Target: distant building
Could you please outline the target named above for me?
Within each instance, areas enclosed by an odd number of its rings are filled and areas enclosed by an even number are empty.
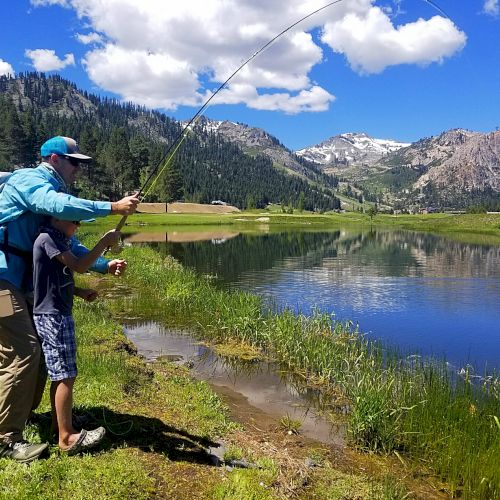
[[[425,207],[427,208],[422,208],[420,209],[420,213],[424,214],[428,214],[440,212],[439,211],[437,208],[433,207]]]

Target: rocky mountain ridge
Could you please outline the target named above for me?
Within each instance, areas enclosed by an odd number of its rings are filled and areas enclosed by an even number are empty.
[[[276,167],[284,170],[293,175],[298,175],[311,181],[325,183],[330,186],[335,183],[334,179],[329,175],[325,175],[319,165],[302,158],[284,146],[278,139],[262,129],[250,126],[237,122],[212,120],[206,117],[202,117],[194,128],[199,127],[206,133],[214,133],[219,134],[225,139],[240,146],[244,152],[250,155],[262,154],[271,159]]]
[[[296,151],[297,155],[310,161],[321,164],[325,167],[336,167],[340,169],[359,164],[371,166],[385,156],[404,147],[410,146],[410,143],[404,143],[388,139],[380,139],[374,138],[365,133],[344,133],[330,138],[317,145],[312,146]]]
[[[442,206],[463,208],[477,199],[500,202],[500,131],[481,133],[458,128],[446,131],[436,136],[425,138],[411,144],[407,144],[371,138],[365,134],[343,134],[331,138],[317,145],[297,152],[321,165],[325,171],[334,173],[359,184],[367,191],[378,193],[377,199],[391,205],[400,204],[424,205],[431,203]]]
[[[389,206],[430,205],[464,208],[479,198],[500,202],[500,131],[483,133],[460,129],[448,130],[437,136],[422,139],[412,144],[390,140],[373,138],[363,133],[344,133],[295,153],[266,131],[240,123],[212,120],[202,116],[193,129],[200,128],[191,138],[202,147],[218,147],[214,134],[237,147],[252,161],[265,157],[275,169],[301,181],[306,180],[312,188],[322,190],[330,196],[333,191],[350,199],[375,201]],[[104,133],[112,127],[129,127],[132,135],[140,131],[143,136],[159,144],[171,142],[183,125],[161,113],[99,97],[78,90],[74,84],[55,76],[50,78],[34,75],[27,75],[18,79],[0,78],[0,95],[9,96],[23,120],[23,125],[29,129],[28,121],[41,130],[59,129],[62,125],[80,136],[81,126],[75,128],[73,120],[91,120],[95,133],[101,128]],[[29,138],[35,143],[41,139],[30,133]],[[27,109],[37,110],[27,117]],[[241,172],[235,177],[243,179],[245,172]],[[345,182],[340,182],[331,173],[341,177]],[[247,160],[241,159],[240,166]]]
[[[422,188],[431,183],[440,188],[445,190],[451,187],[469,192],[476,191],[483,191],[489,189],[500,194],[500,130],[484,134],[457,130],[453,135],[453,130],[438,137],[433,148],[427,148],[427,155],[436,157],[439,153],[448,152],[447,156],[442,156],[439,162],[434,158],[431,162],[427,161],[423,164],[427,167],[427,172],[422,175],[414,185],[416,189]]]

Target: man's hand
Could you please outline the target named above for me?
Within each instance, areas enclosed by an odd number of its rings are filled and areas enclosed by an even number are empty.
[[[111,202],[111,214],[129,215],[135,212],[138,204],[139,203],[138,192],[133,195],[127,196],[116,202]]]
[[[91,289],[75,288],[75,294],[86,301],[91,302],[95,300],[98,296],[98,292],[95,290]]]
[[[125,270],[127,266],[127,262],[125,260],[121,259],[113,259],[115,260],[110,260],[108,263],[108,273],[116,276],[120,276]]]

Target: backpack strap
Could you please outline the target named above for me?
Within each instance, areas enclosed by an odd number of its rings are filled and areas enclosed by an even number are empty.
[[[3,232],[3,242],[0,242],[0,250],[5,254],[5,258],[8,264],[10,255],[14,255],[24,260],[25,265],[25,269],[22,280],[22,286],[27,287],[31,283],[31,279],[33,271],[33,252],[22,250],[9,244],[8,237],[8,226],[6,225]]]

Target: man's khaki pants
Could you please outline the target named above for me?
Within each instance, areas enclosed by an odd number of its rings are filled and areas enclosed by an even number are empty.
[[[32,320],[32,309],[21,292],[10,283],[4,280],[0,280],[0,290],[10,290],[14,308],[14,314],[6,317],[0,317],[0,443],[16,442],[22,439],[22,433],[31,411],[38,406],[42,397],[46,379],[46,375],[41,348]]]

